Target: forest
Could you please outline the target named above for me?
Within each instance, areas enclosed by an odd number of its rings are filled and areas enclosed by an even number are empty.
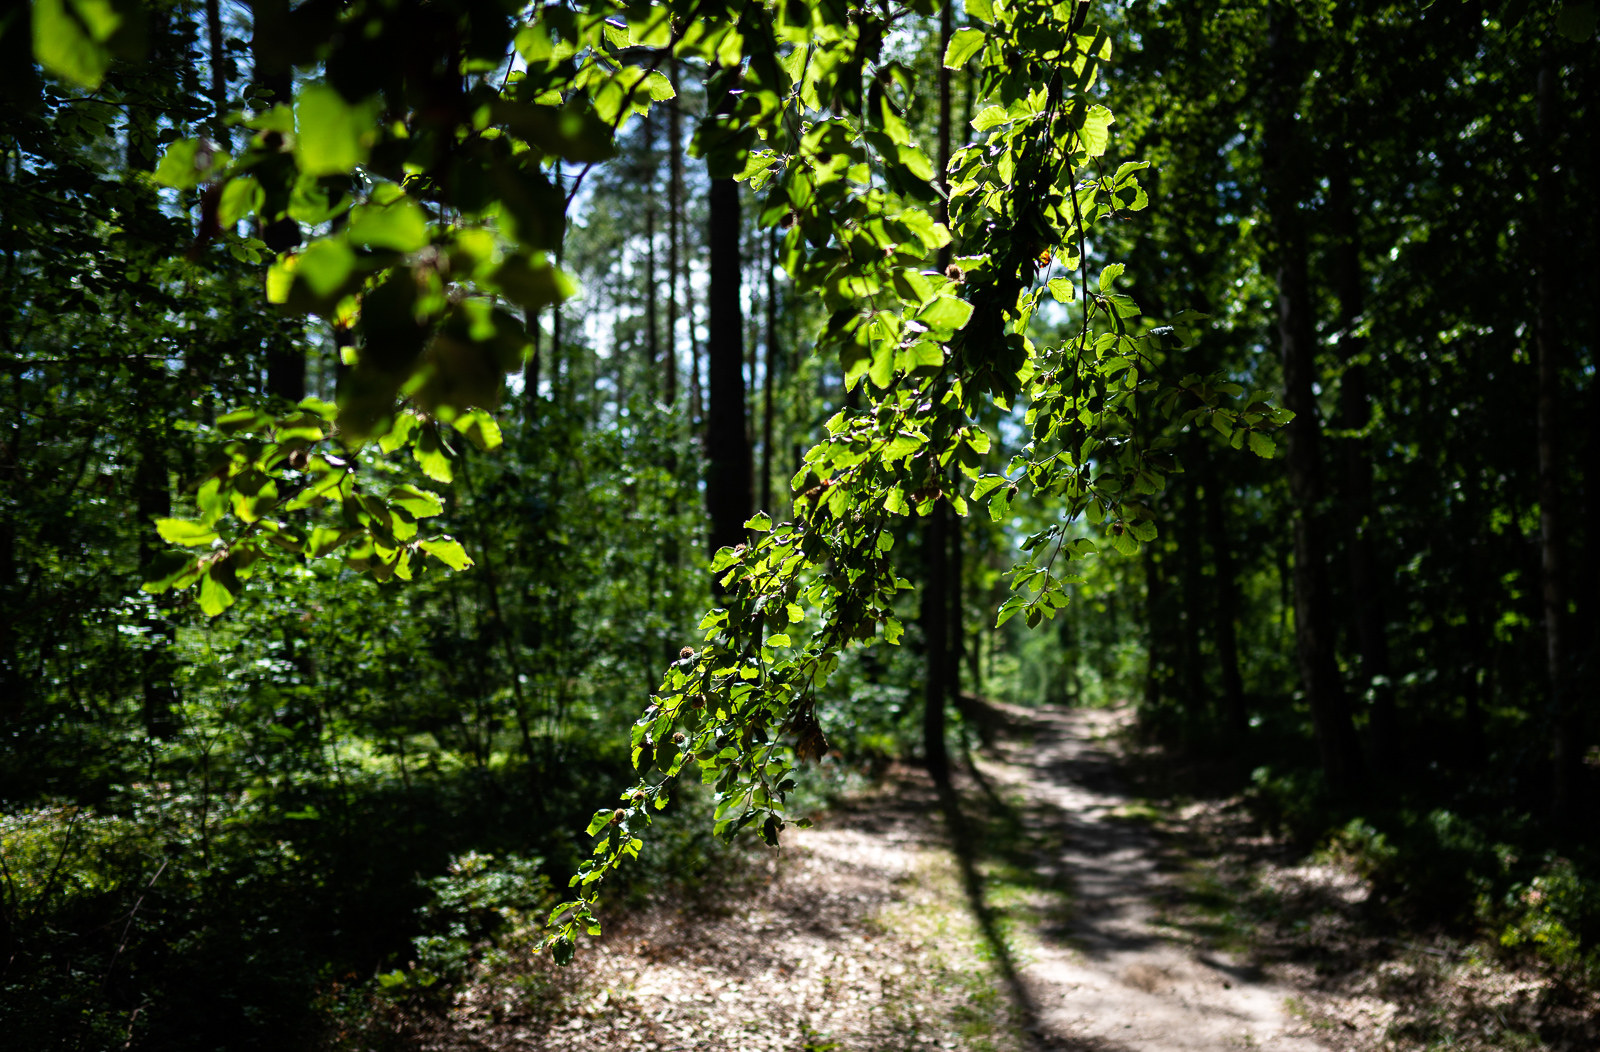
[[[1057,1018],[1044,961],[1101,962],[1143,998],[1201,959],[1223,1000],[1259,987],[1280,1049],[1600,1048],[1600,491],[1587,468],[1600,460],[1600,74],[1594,2],[1311,0],[20,0],[0,13],[0,1031],[16,1049],[1147,1049],[1145,1005]],[[667,959],[751,1004],[750,1043],[696,1022],[673,1045],[638,1006]],[[1156,858],[1137,940],[1096,920],[1096,872],[1119,849]],[[857,1023],[761,1001],[850,982],[858,966],[890,976]],[[1188,963],[1125,956],[1158,927]],[[781,912],[806,884],[861,895]],[[846,932],[794,951],[801,918]]]

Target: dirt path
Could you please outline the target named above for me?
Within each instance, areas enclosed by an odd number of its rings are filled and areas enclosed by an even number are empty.
[[[1104,743],[1126,716],[1116,711],[1081,710],[1010,710],[1011,730],[978,765],[978,773],[996,794],[1020,800],[1031,828],[1054,828],[1062,846],[1052,862],[1071,891],[1071,918],[1055,932],[1041,932],[1028,963],[1017,971],[1044,1047],[1125,1049],[1131,1052],[1206,1052],[1255,1047],[1295,1052],[1323,1049],[1284,1008],[1296,991],[1273,983],[1248,964],[1213,951],[1157,922],[1160,901],[1180,893],[1161,868],[1157,844],[1115,779],[1116,759]]]
[[[998,710],[1007,730],[961,785],[965,827],[955,852],[934,792],[919,772],[903,772],[879,793],[857,798],[757,860],[704,902],[657,905],[618,922],[568,970],[554,971],[541,962],[507,968],[468,988],[445,1017],[402,1022],[413,1048],[614,1049],[803,1052],[920,1052],[943,1049],[1007,1052],[1200,1052],[1252,1048],[1305,1052],[1322,1049],[1283,1008],[1292,991],[1157,924],[1158,901],[1175,894],[1152,833],[1128,816],[1129,800],[1115,783],[1116,760],[1104,742],[1123,716],[1113,712]]]

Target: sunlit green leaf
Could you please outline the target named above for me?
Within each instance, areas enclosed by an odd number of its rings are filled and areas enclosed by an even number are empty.
[[[191,520],[172,518],[161,518],[155,523],[158,534],[167,542],[187,547],[207,545],[218,539],[218,534],[205,524]]]
[[[987,36],[982,30],[971,27],[959,29],[952,35],[944,56],[943,63],[946,69],[962,69],[970,59],[982,49]]]
[[[351,104],[331,85],[324,83],[310,83],[299,88],[295,102],[296,131],[295,156],[302,171],[315,176],[345,174],[365,161],[376,136],[376,103]]]
[[[444,563],[453,570],[463,570],[473,565],[473,561],[458,542],[447,536],[435,538],[418,542],[421,549]]]

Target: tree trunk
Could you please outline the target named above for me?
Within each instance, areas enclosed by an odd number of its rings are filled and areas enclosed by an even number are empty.
[[[668,151],[669,155],[668,222],[668,285],[666,333],[666,359],[664,369],[664,401],[669,408],[675,407],[677,394],[677,360],[676,345],[677,335],[679,266],[682,223],[683,173],[682,158],[681,97],[676,96],[668,102]],[[669,59],[669,79],[675,93],[678,85],[677,63],[674,57]]]
[[[772,456],[774,437],[774,375],[779,356],[777,330],[777,290],[776,273],[777,237],[775,229],[769,233],[766,261],[766,318],[766,353],[762,383],[763,400],[761,465],[760,476],[760,508],[772,515],[775,511],[772,502]]]
[[[653,122],[647,113],[642,119],[642,132],[645,169],[645,229],[646,243],[645,266],[646,330],[645,348],[646,356],[646,394],[653,401],[658,390],[658,363],[660,359],[656,279],[656,210],[655,193],[656,167]]]
[[[1158,545],[1144,546],[1142,552],[1145,574],[1145,610],[1147,664],[1144,692],[1144,708],[1152,717],[1160,707],[1165,694],[1167,638],[1164,614],[1167,602],[1167,584],[1162,560],[1158,554]]]
[[[160,740],[171,739],[177,732],[175,713],[178,696],[174,680],[177,662],[173,652],[176,640],[176,626],[170,616],[168,596],[162,596],[154,603],[152,612],[144,624],[148,640],[141,671],[142,717],[147,736]],[[138,517],[140,566],[145,568],[160,550],[152,520],[171,516],[171,498],[165,440],[158,422],[144,437],[134,480]]]
[[[1361,780],[1359,747],[1335,660],[1333,621],[1328,572],[1318,409],[1313,389],[1316,372],[1316,346],[1307,263],[1307,231],[1301,208],[1307,181],[1304,143],[1296,115],[1305,68],[1295,51],[1294,28],[1283,11],[1274,8],[1269,36],[1272,59],[1273,96],[1265,131],[1268,205],[1275,243],[1278,326],[1285,385],[1284,404],[1296,417],[1285,429],[1285,463],[1293,507],[1294,568],[1293,575],[1296,649],[1301,684],[1312,716],[1322,767],[1331,792],[1347,795]]]
[[[270,92],[272,106],[292,104],[293,75],[291,67],[281,54],[280,42],[287,31],[288,0],[252,0],[252,80],[256,89]],[[267,348],[267,393],[294,403],[306,396],[306,357],[284,326]],[[302,235],[298,222],[286,214],[261,225],[260,237],[275,254],[287,251],[302,243]]]
[[[949,761],[945,738],[946,710],[952,687],[949,539],[953,514],[948,501],[938,498],[925,521],[923,543],[923,589],[920,615],[925,639],[924,755],[928,772],[941,791],[949,788]],[[939,104],[938,120],[939,164],[938,170],[941,186],[946,185],[950,134],[950,72],[941,65],[938,76]],[[950,0],[944,0],[940,8],[940,56],[946,52],[953,32],[953,12]],[[941,262],[948,254],[941,250]]]
[[[925,763],[930,776],[938,787],[944,788],[949,786],[949,761],[945,738],[948,664],[948,576],[947,539],[950,508],[948,501],[941,499],[934,504],[923,525],[923,584],[920,615],[925,641],[925,687],[923,732]]]
[[[1215,574],[1213,588],[1215,603],[1215,638],[1222,693],[1222,713],[1225,730],[1238,741],[1248,732],[1248,718],[1245,706],[1237,643],[1238,591],[1232,553],[1225,522],[1226,502],[1217,482],[1213,453],[1203,445],[1200,466],[1204,495],[1205,529]]]
[[[210,98],[212,105],[211,136],[221,151],[231,153],[231,135],[226,120],[227,94],[227,58],[225,53],[224,36],[219,0],[205,0],[208,36],[208,53],[210,68]]]
[[[1396,737],[1396,717],[1388,650],[1382,568],[1378,555],[1379,529],[1373,494],[1373,466],[1370,442],[1364,437],[1347,437],[1341,441],[1344,520],[1348,575],[1355,635],[1361,659],[1361,679],[1371,697],[1369,736],[1374,769],[1393,773],[1402,756]],[[1349,7],[1338,15],[1345,44],[1335,81],[1343,112],[1340,141],[1332,152],[1330,199],[1334,237],[1333,274],[1339,305],[1338,327],[1344,368],[1339,405],[1340,426],[1348,432],[1360,432],[1372,419],[1363,357],[1367,342],[1354,334],[1364,308],[1361,244],[1352,176],[1364,132],[1355,116],[1353,61]]]
[[[707,483],[706,500],[711,523],[710,552],[745,542],[745,522],[752,513],[751,475],[752,459],[746,423],[746,398],[743,368],[743,324],[741,302],[740,246],[741,228],[739,188],[733,179],[712,179],[710,191],[709,255],[710,264],[708,348],[709,370],[709,410],[706,432]]]
[[[1546,673],[1552,713],[1553,794],[1551,811],[1558,826],[1569,826],[1577,817],[1577,796],[1582,777],[1583,728],[1580,708],[1572,694],[1568,668],[1566,559],[1561,480],[1560,372],[1562,349],[1555,311],[1555,209],[1557,193],[1555,155],[1558,132],[1554,127],[1558,88],[1554,66],[1547,55],[1541,62],[1537,84],[1538,148],[1537,214],[1534,237],[1536,288],[1535,344],[1537,368],[1536,417],[1543,619],[1546,639]]]
[[[1180,630],[1179,653],[1183,702],[1188,722],[1199,725],[1204,722],[1207,703],[1201,654],[1201,630],[1202,612],[1206,606],[1201,577],[1204,558],[1202,547],[1204,539],[1203,516],[1198,494],[1192,486],[1184,495],[1179,513],[1181,525],[1175,535],[1182,597],[1176,613]]]

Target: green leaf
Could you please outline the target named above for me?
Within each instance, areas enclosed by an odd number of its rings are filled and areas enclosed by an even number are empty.
[[[408,484],[395,487],[390,490],[388,497],[389,502],[404,509],[416,518],[432,517],[443,513],[444,507],[442,499],[435,493]]]
[[[786,612],[790,623],[798,623],[804,619],[804,611],[799,605],[789,602],[786,606]]]
[[[977,131],[982,132],[1001,125],[1007,123],[1010,119],[1003,107],[996,105],[989,105],[982,110],[972,119],[971,126]]]
[[[193,584],[201,572],[199,561],[184,552],[166,551],[154,553],[145,567],[145,578],[140,586],[146,593],[159,594],[175,588],[181,589]]]
[[[363,247],[407,253],[418,250],[428,244],[428,225],[426,213],[418,203],[403,195],[385,204],[368,203],[356,207],[351,211],[347,234],[351,243]]]
[[[991,0],[965,0],[964,7],[967,14],[973,18],[988,24],[993,24],[995,20]]]
[[[414,447],[413,455],[425,475],[438,482],[449,483],[454,479],[448,455],[438,434],[437,426],[431,423],[423,427]]]
[[[503,438],[501,429],[492,415],[484,409],[472,408],[463,412],[455,413],[449,417],[449,422],[453,428],[466,437],[480,450],[489,451],[497,448],[502,444]]]
[[[987,36],[982,30],[968,27],[957,30],[952,36],[946,51],[943,62],[945,68],[955,70],[964,68],[968,61],[983,48]]]
[[[336,296],[351,278],[357,261],[351,248],[342,241],[323,239],[314,242],[296,257],[297,262],[293,269],[294,282],[304,285],[317,300],[323,300]]]
[[[221,225],[231,228],[241,220],[259,211],[264,205],[264,192],[259,182],[252,175],[230,179],[223,188],[218,207],[218,220]]]
[[[769,532],[772,528],[772,520],[766,512],[758,512],[743,523],[745,528],[758,532]]]
[[[1250,431],[1248,437],[1248,442],[1250,450],[1260,457],[1269,459],[1274,456],[1276,449],[1274,441],[1267,434],[1257,431]]]
[[[1102,293],[1110,292],[1113,282],[1125,271],[1125,264],[1119,263],[1110,263],[1102,270],[1099,277],[1099,288]]]
[[[109,0],[35,0],[32,13],[34,58],[48,71],[90,89],[99,88],[113,57],[109,42],[122,23],[123,17]]]
[[[210,617],[215,617],[233,604],[241,587],[233,567],[231,558],[225,558],[209,565],[200,580],[199,603],[203,613]]]
[[[643,82],[643,86],[652,100],[657,102],[669,100],[675,98],[677,93],[666,76],[658,71],[651,71]]]
[[[158,166],[153,177],[158,184],[179,189],[190,189],[200,184],[218,165],[226,163],[227,155],[215,151],[198,140],[178,140],[169,147]]]
[[[191,520],[172,518],[162,518],[155,521],[157,531],[161,538],[169,543],[187,547],[208,545],[218,538],[218,534],[203,523]]]
[[[419,542],[419,548],[443,562],[453,570],[463,570],[473,565],[473,561],[458,542],[446,535],[436,538]]]
[[[1080,132],[1084,149],[1091,156],[1099,156],[1104,154],[1109,145],[1109,127],[1116,120],[1110,110],[1100,104],[1090,107]]]
[[[307,174],[316,176],[345,174],[364,162],[377,135],[377,100],[355,105],[348,103],[335,87],[324,83],[311,83],[300,88],[295,102],[296,134],[294,152],[300,169]]]
[[[1051,294],[1058,302],[1066,303],[1073,299],[1074,293],[1074,286],[1070,278],[1064,277],[1058,277],[1050,280],[1047,285]]]
[[[948,296],[939,296],[918,312],[917,319],[932,328],[956,331],[965,325],[973,313],[973,305],[967,301]]]

